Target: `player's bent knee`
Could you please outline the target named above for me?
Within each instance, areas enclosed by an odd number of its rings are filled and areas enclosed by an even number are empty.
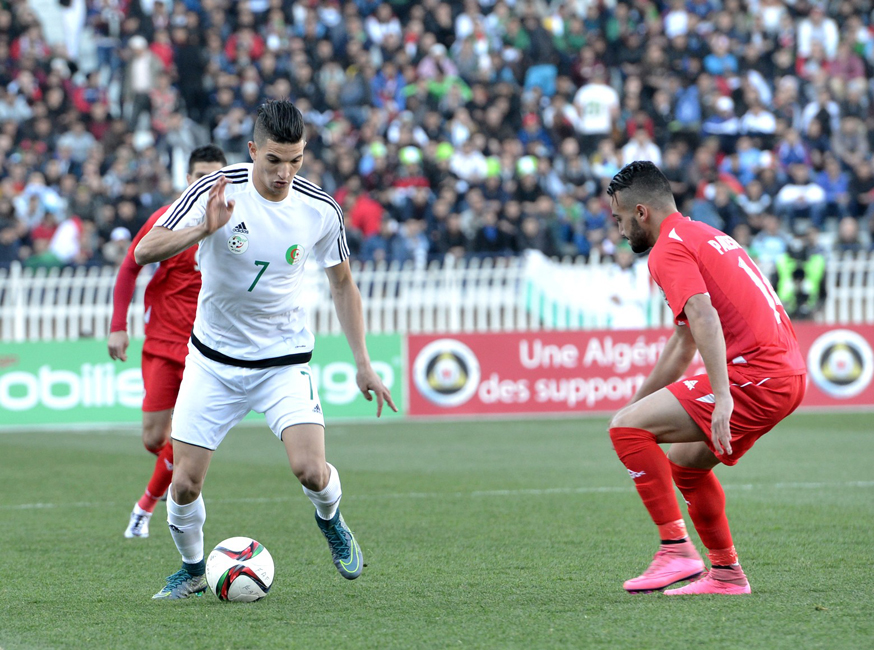
[[[320,491],[325,488],[330,477],[327,467],[324,463],[310,462],[299,463],[292,465],[292,471],[303,486],[310,490],[316,491]]]
[[[628,407],[624,407],[612,417],[608,426],[611,430],[617,428],[636,427],[640,425],[636,423],[637,418],[633,415],[633,410]]]
[[[157,417],[153,413],[151,417],[144,418],[142,435],[144,447],[152,453],[158,454],[163,447],[169,443],[170,431],[170,422],[169,418]]]
[[[144,447],[148,452],[157,456],[164,448],[167,442],[158,442],[156,445],[153,440],[149,439],[148,440],[144,434],[143,439],[143,443]]]
[[[172,485],[173,493],[173,500],[178,504],[182,505],[190,503],[196,500],[201,493],[203,484],[203,480],[195,480],[184,474],[174,472]]]

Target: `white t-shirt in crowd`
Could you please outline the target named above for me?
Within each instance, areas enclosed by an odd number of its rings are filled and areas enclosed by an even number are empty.
[[[619,105],[619,96],[611,86],[600,83],[591,83],[585,85],[578,90],[574,98],[574,103],[580,115],[580,132],[585,135],[608,134],[612,128],[612,113]]]

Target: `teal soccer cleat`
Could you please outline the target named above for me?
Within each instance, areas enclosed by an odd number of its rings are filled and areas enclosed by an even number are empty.
[[[199,596],[206,592],[207,586],[207,581],[205,575],[193,575],[183,568],[167,578],[167,582],[166,586],[152,597],[154,599],[163,599],[170,600],[187,598],[191,596]]]
[[[338,510],[331,520],[323,520],[316,512],[316,520],[319,527],[327,539],[335,566],[341,575],[351,581],[360,575],[363,567],[363,559],[360,548],[352,533]]]

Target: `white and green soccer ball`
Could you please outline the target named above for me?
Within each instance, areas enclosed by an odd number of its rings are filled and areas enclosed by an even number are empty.
[[[261,543],[248,537],[233,537],[223,541],[215,547],[209,555],[206,564],[206,577],[210,589],[220,600],[236,602],[253,602],[266,596],[273,583],[274,577],[274,563],[271,555]]]

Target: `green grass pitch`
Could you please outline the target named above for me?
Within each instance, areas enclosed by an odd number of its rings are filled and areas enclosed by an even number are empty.
[[[204,492],[208,514],[205,530],[207,551],[224,538],[246,534],[264,543],[276,560],[276,580],[268,598],[253,604],[223,603],[210,594],[178,603],[149,600],[180,561],[165,525],[165,504],[159,503],[148,540],[125,540],[121,533],[154,464],[134,431],[0,433],[0,649],[29,648],[566,648],[849,649],[874,647],[872,568],[874,561],[874,435],[869,414],[794,415],[760,441],[737,467],[717,469],[726,491],[735,542],[755,593],[748,597],[669,598],[660,594],[628,595],[621,583],[644,569],[657,547],[656,533],[607,439],[604,419],[405,423],[334,424],[328,427],[328,458],[340,469],[344,490],[342,512],[360,541],[367,565],[361,578],[349,583],[338,575],[313,518],[312,507],[289,470],[281,444],[261,425],[233,430],[214,457]]]

